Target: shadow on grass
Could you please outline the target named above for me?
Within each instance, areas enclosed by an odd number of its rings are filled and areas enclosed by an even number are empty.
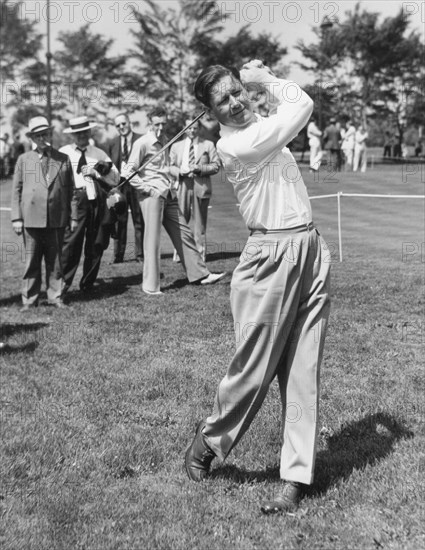
[[[15,295],[5,298],[0,299],[0,308],[1,306],[5,307],[16,304],[21,306],[22,304],[22,298],[21,294],[15,294]]]
[[[34,341],[21,345],[12,345],[6,344],[0,348],[0,355],[10,355],[16,353],[31,353],[35,351],[39,345],[38,341]]]
[[[361,470],[368,466],[372,466],[379,462],[392,452],[394,444],[399,440],[412,438],[414,434],[388,413],[379,412],[375,414],[371,414],[358,421],[350,423],[328,439],[327,444],[327,449],[319,452],[317,456],[315,482],[309,490],[310,495],[317,495],[325,492],[340,480],[347,479],[354,470]]]
[[[358,421],[350,423],[327,439],[327,449],[318,452],[315,471],[315,483],[305,491],[311,496],[316,496],[326,492],[330,487],[349,477],[354,470],[361,470],[368,465],[373,466],[391,453],[395,442],[413,437],[413,432],[407,429],[391,415],[386,413],[376,413],[365,417]],[[212,471],[210,478],[215,479],[227,479],[237,483],[279,481],[279,467],[269,467],[262,471],[248,471],[232,465],[222,465]]]
[[[141,285],[141,275],[132,275],[127,277],[120,276],[116,277],[110,282],[106,282],[102,279],[98,280],[94,287],[91,289],[83,292],[76,289],[69,291],[66,295],[66,302],[70,304],[78,302],[85,302],[118,296],[125,293],[129,286]]]
[[[33,352],[39,345],[37,341],[28,341],[27,333],[41,329],[49,325],[48,323],[37,322],[35,323],[29,323],[25,324],[21,323],[8,323],[0,325],[0,339],[2,343],[0,350],[1,355],[8,355],[21,352]],[[18,335],[20,342],[17,344],[9,344],[5,342],[5,339],[12,337]]]

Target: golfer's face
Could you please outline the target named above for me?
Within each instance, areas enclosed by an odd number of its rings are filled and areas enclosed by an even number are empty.
[[[154,133],[157,138],[158,139],[159,139],[164,135],[164,131],[166,123],[166,118],[165,116],[157,117],[159,116],[155,116],[153,117],[152,118],[151,125],[151,129]]]
[[[250,124],[255,118],[252,109],[252,104],[247,92],[240,82],[228,74],[216,84],[212,90],[210,98],[210,110],[219,122],[224,125],[236,128],[242,128]]]

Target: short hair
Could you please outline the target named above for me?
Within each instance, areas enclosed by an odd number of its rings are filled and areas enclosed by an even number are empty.
[[[114,121],[120,116],[121,116],[125,117],[130,123],[130,120],[129,113],[125,111],[121,111],[123,112],[120,112],[114,116]]]
[[[228,68],[221,65],[210,65],[200,73],[194,85],[194,94],[197,100],[206,106],[210,107],[212,89],[221,79],[227,76],[230,76],[240,82],[240,76],[239,71],[235,68]]]
[[[167,115],[167,111],[162,107],[154,107],[147,115],[147,117],[150,122],[152,121],[153,117],[166,117]]]

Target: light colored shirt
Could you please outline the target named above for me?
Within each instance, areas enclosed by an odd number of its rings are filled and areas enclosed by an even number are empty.
[[[76,188],[85,188],[89,200],[96,198],[96,192],[94,183],[91,176],[84,176],[81,171],[78,175],[77,170],[80,158],[82,154],[75,143],[73,144],[65,145],[59,151],[69,156],[72,166]],[[85,149],[85,155],[88,166],[93,167],[99,161],[112,162],[108,155],[102,150],[90,144]],[[113,164],[110,172],[105,176],[97,175],[98,178],[105,182],[111,187],[118,185],[120,178],[119,172]]]
[[[354,148],[356,131],[355,127],[352,124],[346,131],[343,137],[344,141],[343,140],[342,148],[347,150],[352,149]]]
[[[314,121],[310,122],[307,128],[307,135],[309,139],[318,139],[322,134],[322,133],[318,127],[316,125]]]
[[[276,79],[272,86],[268,85],[269,101],[275,106],[268,118],[255,114],[256,120],[247,127],[240,129],[221,126],[221,138],[217,144],[217,150],[223,164],[228,179],[232,184],[240,205],[240,211],[249,229],[272,230],[289,228],[310,223],[312,219],[311,207],[306,188],[294,157],[286,146],[299,132],[305,125],[310,117],[313,107],[313,101],[295,83]]]
[[[167,149],[155,159],[139,174],[135,176],[130,180],[130,184],[140,191],[149,195],[154,191],[165,198],[169,193],[171,188],[172,178],[169,174],[169,167],[170,163],[169,156],[169,149]],[[134,142],[128,162],[123,174],[126,178],[132,173],[137,170],[160,150],[163,146],[158,140],[154,132],[150,131]]]
[[[368,132],[360,129],[356,131],[355,136],[355,147],[358,149],[365,149],[366,147],[366,140],[368,137]]]

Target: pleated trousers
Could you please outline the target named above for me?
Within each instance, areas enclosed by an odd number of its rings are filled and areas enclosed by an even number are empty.
[[[311,484],[313,480],[317,443],[320,367],[330,307],[329,293],[330,277],[330,254],[326,243],[311,224],[288,230],[264,233],[256,232],[250,236],[242,253],[240,262],[233,275],[231,286],[231,307],[234,320],[237,349],[226,374],[219,385],[212,415],[208,418],[203,432],[208,444],[220,459],[224,460],[246,431],[262,404],[272,380],[277,376],[282,404],[283,440],[281,455],[280,475],[282,479]]]

